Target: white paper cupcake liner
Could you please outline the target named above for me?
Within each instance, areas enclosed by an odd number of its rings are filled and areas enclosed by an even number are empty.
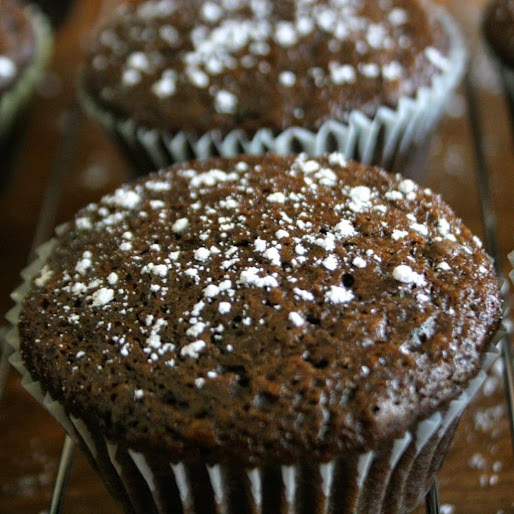
[[[52,34],[50,24],[47,18],[36,7],[24,7],[30,10],[29,14],[31,18],[34,35],[34,53],[33,60],[24,71],[17,79],[11,88],[3,94],[0,100],[0,138],[2,138],[9,130],[17,115],[27,102],[41,78],[50,56],[52,45]]]
[[[508,257],[512,266],[514,267],[514,251],[510,253]],[[512,282],[514,284],[514,268],[509,275]]]
[[[382,442],[376,450],[362,454],[344,453],[327,463],[301,462],[294,465],[277,464],[249,469],[236,463],[211,465],[185,462],[170,462],[160,455],[147,455],[107,439],[94,427],[88,426],[85,421],[68,414],[62,406],[43,390],[39,382],[32,379],[21,358],[18,325],[21,302],[29,290],[31,280],[38,275],[56,243],[55,238],[38,248],[36,261],[22,272],[24,282],[12,295],[15,305],[6,316],[12,326],[6,338],[13,351],[10,362],[22,374],[22,386],[52,414],[70,436],[81,448],[102,477],[111,493],[123,503],[126,512],[202,514],[206,513],[227,514],[310,514],[351,513],[368,514],[372,512],[402,513],[412,511],[427,493],[450,445],[457,425],[465,408],[487,377],[486,373],[499,354],[497,347],[504,334],[503,327],[496,335],[489,351],[483,355],[482,369],[458,398],[452,401],[442,410],[412,426],[401,438]]]
[[[240,154],[260,154],[270,152],[284,155],[304,152],[314,156],[336,151],[342,152],[349,158],[357,160],[365,164],[379,165],[392,171],[400,171],[413,177],[414,173],[406,173],[406,167],[413,158],[416,151],[423,152],[427,145],[427,140],[441,116],[448,100],[461,80],[466,67],[467,53],[464,40],[454,20],[444,11],[438,8],[437,14],[450,40],[450,50],[447,68],[434,78],[431,87],[421,87],[414,98],[401,98],[396,109],[381,106],[372,119],[357,111],[352,112],[347,123],[334,120],[327,121],[315,132],[299,127],[291,127],[276,135],[265,127],[249,138],[242,130],[235,130],[223,137],[216,131],[207,132],[200,137],[184,132],[170,133],[141,126],[131,120],[120,119],[103,109],[79,86],[79,93],[84,110],[100,123],[129,154],[139,171],[146,172],[161,168],[174,163],[192,159],[203,159],[216,156],[230,157]]]

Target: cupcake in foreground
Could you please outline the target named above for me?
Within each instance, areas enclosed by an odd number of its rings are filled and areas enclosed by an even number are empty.
[[[514,124],[514,0],[494,0],[489,4],[484,17],[483,28],[486,41],[490,50],[495,57],[499,69],[503,87],[510,107],[511,120]]]
[[[129,151],[141,170],[146,171],[185,159],[245,153],[260,154],[268,151],[280,154],[305,152],[316,156],[335,149],[362,162],[397,168],[400,161],[411,156],[414,147],[425,142],[464,70],[466,57],[463,41],[453,21],[442,8],[421,0],[363,1],[314,0],[221,2],[180,0],[152,0],[120,7],[98,31],[90,46],[81,80],[82,99],[86,109]]]
[[[480,370],[490,363],[490,349],[501,321],[501,304],[493,269],[479,242],[439,197],[404,178],[345,160],[340,153],[317,159],[298,157],[252,156],[181,164],[121,188],[79,212],[40,253],[40,259],[25,273],[26,283],[14,296],[19,304],[8,317],[16,325],[8,338],[15,351],[12,363],[23,373],[26,389],[45,404],[90,457],[114,495],[124,503],[128,512],[331,513],[408,512],[423,498],[441,464],[462,410],[486,375]]]
[[[25,105],[42,75],[43,70],[48,60],[51,46],[51,32],[46,18],[37,10],[23,5],[12,0],[1,0],[0,5],[0,141],[7,135],[16,117]]]

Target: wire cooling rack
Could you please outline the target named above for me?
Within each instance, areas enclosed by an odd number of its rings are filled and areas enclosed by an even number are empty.
[[[485,245],[494,262],[498,276],[503,283],[502,292],[507,317],[509,313],[509,284],[503,277],[498,241],[497,219],[491,195],[490,172],[487,161],[482,130],[482,123],[473,76],[470,69],[465,79],[465,91],[467,110],[475,156],[476,179],[479,192],[482,218],[485,230]],[[30,263],[34,257],[36,248],[52,236],[61,191],[66,170],[70,166],[77,147],[78,132],[84,120],[77,102],[74,99],[66,119],[62,138],[46,189],[36,229],[28,259]],[[61,514],[67,492],[68,479],[72,468],[75,445],[69,437],[65,436],[48,514]],[[508,408],[512,447],[514,453],[514,367],[510,334],[506,333],[502,342],[502,353],[506,398]],[[9,361],[9,349],[5,341],[6,327],[0,327],[0,347],[1,351],[0,366],[0,400],[4,392],[7,376],[10,370]],[[441,513],[437,480],[435,480],[426,498],[425,504],[426,514],[437,514]],[[108,4],[112,5],[117,0],[104,0],[104,9]]]

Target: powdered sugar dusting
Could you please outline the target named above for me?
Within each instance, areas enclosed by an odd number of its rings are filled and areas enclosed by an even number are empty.
[[[441,282],[461,284],[460,266],[466,261],[470,273],[486,281],[491,268],[476,242],[438,199],[408,180],[371,170],[363,172],[338,153],[317,160],[302,154],[292,158],[254,157],[189,164],[161,172],[119,190],[82,210],[60,238],[70,254],[67,267],[59,266],[51,259],[34,280],[37,294],[50,300],[36,304],[47,309],[48,323],[70,338],[84,327],[95,335],[95,348],[89,344],[89,336],[69,354],[70,363],[80,371],[102,347],[101,366],[114,362],[146,367],[149,376],[187,372],[190,387],[198,394],[208,393],[213,384],[245,382],[245,374],[230,362],[256,347],[254,360],[283,347],[307,365],[359,381],[371,380],[380,366],[393,398],[398,394],[393,386],[395,363],[408,355],[427,389],[445,375],[447,363],[462,350],[449,344],[446,353],[434,367],[429,365],[422,346],[435,335],[440,321],[445,327],[456,311],[452,303],[440,309],[435,301]],[[346,331],[352,334],[351,351],[362,361],[343,371],[345,349],[334,363],[316,349],[320,336],[330,350],[346,341]],[[401,336],[391,328],[392,319],[417,318],[417,326]],[[367,357],[385,341],[396,361],[389,363]],[[153,393],[146,384],[133,384],[133,400],[145,402]],[[459,372],[468,373],[467,361],[459,362]],[[461,346],[471,356],[475,350],[466,343]]]
[[[177,12],[181,10],[181,1],[148,0],[137,8],[118,12],[130,29],[121,38],[114,28],[106,28],[100,33],[97,53],[92,57],[93,69],[104,69],[112,54],[120,61],[119,81],[122,91],[149,85],[149,90],[156,100],[164,102],[175,97],[180,91],[192,89],[204,92],[209,97],[213,111],[221,116],[233,116],[245,108],[238,97],[245,92],[228,89],[222,77],[234,70],[277,74],[269,81],[281,88],[296,88],[300,80],[317,88],[352,87],[360,81],[393,82],[402,79],[408,72],[397,57],[408,52],[413,37],[404,28],[414,14],[398,0],[374,3],[372,9],[380,14],[371,20],[366,10],[368,2],[332,0],[317,3],[310,0],[296,0],[285,10],[278,10],[272,0],[235,0],[219,2],[205,2],[184,9],[184,15],[191,17],[192,23],[179,24]],[[274,50],[280,55],[309,42],[319,47],[318,54],[328,53],[326,62],[314,63],[307,75],[294,60],[287,67],[288,59],[276,59],[280,64],[276,70],[269,57]],[[446,57],[434,45],[416,49],[417,54],[409,60],[431,64],[439,71],[447,68]],[[0,62],[0,76],[12,73],[12,66],[5,60]],[[360,56],[359,64],[348,58],[353,53]],[[110,90],[106,86],[102,93],[107,96]]]

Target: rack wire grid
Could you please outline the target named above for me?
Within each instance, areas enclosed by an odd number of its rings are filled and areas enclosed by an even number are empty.
[[[494,260],[496,272],[503,284],[502,291],[506,317],[510,316],[510,298],[508,281],[504,280],[498,244],[497,218],[491,194],[490,173],[487,161],[482,128],[482,123],[475,85],[473,81],[473,71],[470,65],[465,79],[464,88],[469,122],[475,158],[476,179],[479,192],[481,213],[485,231],[485,245],[489,254]],[[37,247],[52,236],[58,204],[66,170],[70,165],[75,154],[79,129],[84,120],[76,99],[74,99],[65,122],[65,127],[46,189],[28,260],[32,261]],[[63,444],[48,514],[61,514],[65,500],[69,476],[72,468],[75,445],[66,434]],[[505,387],[506,401],[508,408],[512,448],[514,454],[514,366],[511,337],[507,332],[501,342]],[[0,327],[0,347],[2,351],[0,361],[0,400],[4,392],[7,376],[10,370],[9,361],[9,351],[5,338],[7,327]],[[441,512],[437,480],[435,480],[425,500],[426,514],[438,514]],[[116,4],[118,0],[103,0],[99,16]]]

